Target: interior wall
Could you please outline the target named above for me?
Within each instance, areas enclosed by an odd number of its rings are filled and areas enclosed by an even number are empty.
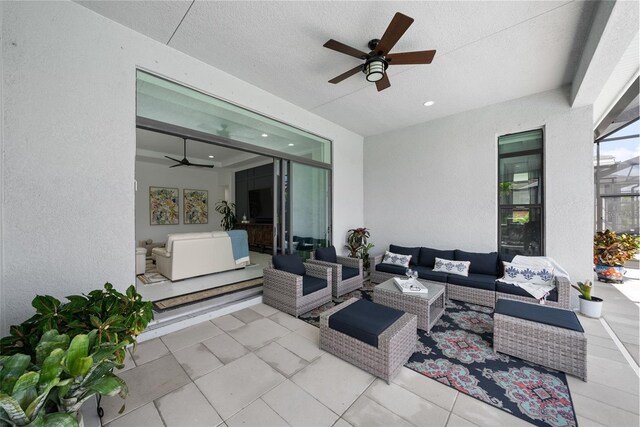
[[[3,246],[2,293],[6,316],[0,328],[0,333],[6,333],[9,324],[24,320],[32,314],[30,302],[35,294],[48,294],[59,297],[92,290],[109,281],[122,290],[135,280],[135,203],[134,180],[136,141],[135,112],[135,72],[138,67],[190,86],[330,139],[334,142],[334,186],[334,235],[343,239],[348,229],[363,223],[362,137],[245,82],[109,20],[73,2],[2,2],[4,146]]]
[[[151,239],[155,242],[165,242],[168,234],[212,231],[221,230],[220,223],[221,216],[215,210],[215,203],[224,198],[224,188],[229,185],[231,172],[223,169],[208,169],[183,167],[171,168],[164,164],[136,161],[135,178],[137,182],[137,190],[135,194],[135,241]],[[150,225],[149,186],[179,188],[179,225]],[[184,203],[183,194],[184,189],[208,190],[208,207],[209,219],[208,224],[184,224]]]
[[[440,119],[385,134],[365,138],[365,225],[371,228],[371,240],[376,246],[374,253],[384,252],[390,243],[411,246],[427,246],[445,249],[457,248],[470,251],[497,251],[497,136],[544,127],[545,133],[544,165],[545,171],[545,225],[546,255],[554,258],[567,269],[574,280],[583,280],[592,276],[593,194],[592,107],[570,109],[564,88],[537,94]]]

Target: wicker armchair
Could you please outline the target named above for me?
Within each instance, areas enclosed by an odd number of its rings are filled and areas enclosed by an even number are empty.
[[[321,289],[303,296],[303,276],[291,273],[271,267],[263,269],[263,301],[264,303],[296,317],[311,310],[331,301],[331,292],[332,280],[331,269],[317,264],[304,263],[306,275],[326,280],[327,285]]]
[[[326,261],[316,260],[316,252],[311,252],[311,258],[306,262],[325,267],[331,268],[332,282],[332,293],[334,297],[339,297],[347,293],[360,288],[363,286],[364,279],[363,268],[363,260],[344,256],[336,256],[336,263]],[[343,279],[343,267],[354,269],[358,271],[357,275]]]

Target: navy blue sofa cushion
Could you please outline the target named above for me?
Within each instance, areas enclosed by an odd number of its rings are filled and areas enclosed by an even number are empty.
[[[498,276],[498,256],[497,252],[485,253],[478,253],[461,251],[456,249],[454,254],[455,260],[466,261],[470,262],[469,272],[472,273],[491,275]]]
[[[507,294],[527,297],[534,298],[523,289],[519,287],[512,284],[508,284],[497,280],[496,283],[496,292],[499,292]],[[547,297],[547,300],[558,302],[558,293],[556,288],[554,288]]]
[[[348,267],[343,266],[342,269],[342,280],[350,279],[359,275],[359,269]]]
[[[397,254],[406,255],[410,255],[411,257],[409,264],[411,266],[418,264],[420,249],[420,247],[404,247],[390,244],[389,248],[389,252]]]
[[[501,314],[522,319],[553,326],[580,332],[584,331],[576,315],[573,311],[517,301],[505,299],[500,299],[496,302],[495,313]]]
[[[369,301],[364,299],[360,299],[339,311],[329,317],[329,327],[373,346],[378,347],[378,336],[402,316],[404,312]]]
[[[376,265],[376,270],[382,272],[394,274],[402,276],[406,274],[405,273],[407,269],[404,267],[392,264],[386,263],[381,263]]]
[[[456,285],[492,291],[496,291],[496,284],[495,286],[496,276],[494,275],[489,275],[473,273],[469,273],[468,277],[452,274],[448,275],[447,279],[448,283]]]
[[[430,280],[439,282],[446,283],[448,274],[443,272],[434,272],[432,268],[418,265],[414,267],[414,270],[418,272],[419,278],[427,280]]]
[[[421,247],[417,265],[432,268],[434,267],[436,257],[449,260],[454,260],[454,250],[441,250],[430,248],[425,247]]]
[[[319,248],[315,250],[315,259],[321,261],[333,263],[337,263],[337,257],[336,250],[334,246],[331,246],[323,248]]]
[[[294,274],[304,276],[306,271],[301,257],[297,255],[274,255],[272,258],[272,263],[275,269],[288,272]]]
[[[303,296],[316,292],[327,287],[327,280],[319,278],[308,275],[303,275],[303,281],[302,285],[303,289]]]

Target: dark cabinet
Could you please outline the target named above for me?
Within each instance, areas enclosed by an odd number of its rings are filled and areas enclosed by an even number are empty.
[[[239,221],[245,216],[251,223],[269,224],[273,224],[273,182],[274,178],[273,169],[273,163],[241,171],[235,172],[235,192],[236,214]]]

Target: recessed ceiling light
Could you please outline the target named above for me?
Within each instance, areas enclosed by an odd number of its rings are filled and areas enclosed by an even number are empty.
[[[261,136],[264,137],[268,137],[268,134],[264,133],[262,133]]]
[[[426,106],[430,106],[434,105],[434,101],[427,101],[422,105]]]
[[[210,158],[214,158],[214,156],[212,155],[207,156]]]
[[[291,147],[295,145],[296,144],[290,143],[287,145]]]

